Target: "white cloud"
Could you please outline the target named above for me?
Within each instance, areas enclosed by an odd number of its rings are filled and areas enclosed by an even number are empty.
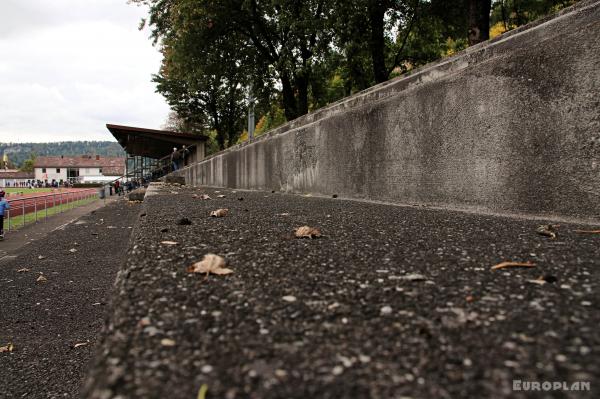
[[[0,141],[7,142],[78,140],[111,140],[112,137],[105,127],[106,122],[154,128],[160,127],[169,112],[163,97],[154,92],[155,88],[150,76],[159,70],[161,56],[148,38],[149,32],[137,30],[139,20],[146,15],[146,9],[127,4],[126,0],[1,0],[0,5]]]

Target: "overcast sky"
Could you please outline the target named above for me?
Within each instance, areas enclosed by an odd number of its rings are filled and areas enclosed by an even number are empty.
[[[160,94],[155,93],[155,86],[151,81],[151,74],[158,72],[161,56],[148,37],[150,32],[137,30],[140,19],[146,15],[146,10],[135,5],[127,4],[127,0],[0,0],[0,142],[36,142],[74,140],[115,140],[105,127],[106,122],[159,129],[168,115],[168,107]]]

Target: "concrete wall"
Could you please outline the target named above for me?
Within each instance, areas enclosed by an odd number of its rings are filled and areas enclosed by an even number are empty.
[[[231,148],[178,172],[191,184],[330,195],[413,204],[424,204],[499,213],[520,213],[574,217],[600,221],[600,1],[585,1],[555,17],[471,48],[451,58],[425,67],[407,77],[390,81],[291,122],[251,142]]]

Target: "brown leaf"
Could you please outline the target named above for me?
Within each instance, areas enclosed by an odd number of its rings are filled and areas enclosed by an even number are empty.
[[[36,281],[39,283],[46,283],[48,281],[46,277],[42,275],[40,275],[37,279]]]
[[[89,342],[80,342],[82,343],[77,343],[73,345],[73,348],[77,348],[79,347],[88,345]]]
[[[295,230],[295,236],[298,238],[314,238],[321,237],[321,233],[319,229],[317,228],[306,226],[301,226]]]
[[[161,244],[171,246],[177,245],[180,243],[173,241],[161,241]]]
[[[535,263],[529,262],[519,262],[505,261],[493,266],[490,270],[494,270],[512,267],[525,267],[529,268],[535,266]]]
[[[21,273],[28,272],[31,270],[27,268],[23,268],[18,270],[17,269],[17,273]]]
[[[600,234],[600,230],[575,230],[575,233],[582,234]]]
[[[200,199],[204,200],[208,200],[212,199],[209,195],[203,194],[200,197]]]
[[[214,254],[206,254],[202,261],[193,264],[187,268],[187,271],[191,273],[206,273],[207,277],[209,274],[224,275],[233,273],[233,270],[223,267],[225,266],[225,262],[224,258]]]
[[[223,217],[227,215],[228,211],[228,209],[221,208],[211,212],[210,216],[213,217]]]
[[[550,224],[546,225],[540,225],[536,230],[537,233],[544,236],[550,237],[551,239],[555,239],[557,235],[557,229],[560,225],[555,225]]]
[[[13,344],[11,343],[10,343],[5,346],[1,346],[0,349],[0,353],[9,352],[13,352],[14,348]]]

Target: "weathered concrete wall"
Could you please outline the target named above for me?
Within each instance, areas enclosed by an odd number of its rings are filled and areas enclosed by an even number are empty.
[[[490,212],[509,212],[576,217],[593,220],[600,218],[600,1],[588,1],[551,19],[471,48],[451,58],[425,67],[409,76],[388,82],[300,118],[253,141],[229,149],[179,172],[190,184],[250,189],[282,190],[289,192],[328,194],[392,202],[425,204]]]

